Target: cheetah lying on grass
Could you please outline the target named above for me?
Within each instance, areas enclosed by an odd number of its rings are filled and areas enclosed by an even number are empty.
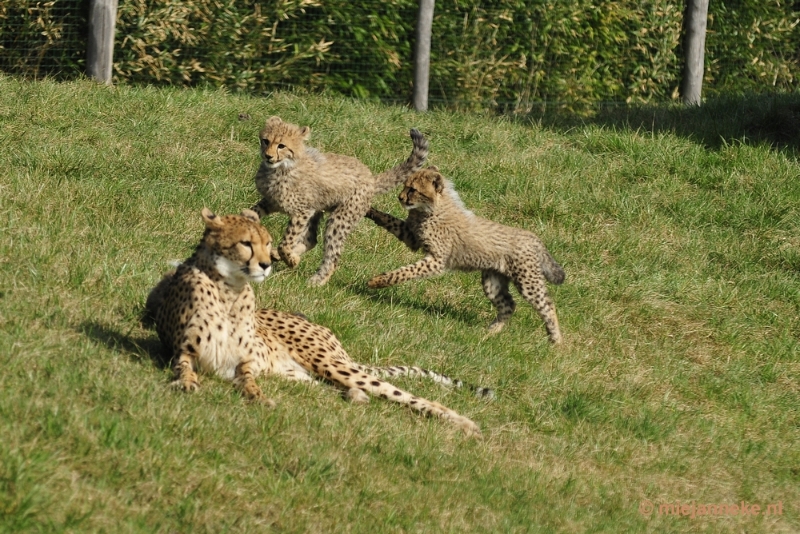
[[[480,435],[479,427],[471,420],[438,403],[412,395],[382,380],[377,376],[423,375],[448,385],[459,386],[463,384],[430,371],[413,367],[372,368],[353,362],[331,331],[300,316],[268,309],[256,310],[254,294],[249,282],[262,282],[270,272],[271,237],[260,224],[256,213],[245,209],[241,215],[218,216],[203,208],[202,217],[206,226],[204,235],[194,254],[161,280],[148,297],[145,311],[154,319],[159,337],[164,345],[172,350],[175,376],[174,385],[186,391],[198,389],[197,371],[215,374],[233,382],[247,398],[274,405],[262,392],[254,379],[261,374],[277,374],[293,380],[309,381],[318,376],[348,391],[346,397],[355,402],[367,402],[369,393],[404,404],[417,411],[447,419],[470,435]],[[474,388],[478,396],[492,396],[491,391],[484,388]]]

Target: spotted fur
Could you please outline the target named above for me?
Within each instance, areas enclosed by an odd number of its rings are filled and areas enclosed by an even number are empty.
[[[368,167],[355,158],[331,153],[322,153],[304,144],[310,135],[310,128],[284,122],[278,117],[271,117],[260,133],[262,161],[255,177],[256,187],[263,198],[252,208],[262,217],[273,212],[286,213],[291,217],[281,243],[273,255],[273,259],[281,259],[291,268],[299,263],[301,255],[316,245],[319,224],[324,211],[329,213],[325,230],[323,259],[318,270],[309,280],[310,285],[322,286],[327,282],[335,270],[347,237],[367,211],[374,197],[400,184],[412,173],[421,168],[427,156],[428,143],[417,129],[410,130],[413,146],[411,154],[405,162],[375,177]]]
[[[186,391],[198,389],[198,370],[233,381],[246,397],[270,404],[275,403],[265,398],[255,380],[256,376],[273,374],[300,381],[311,381],[316,377],[322,378],[346,390],[348,398],[356,402],[367,402],[370,394],[404,404],[417,411],[446,419],[472,435],[479,435],[479,429],[473,421],[438,403],[410,394],[381,379],[379,375],[417,374],[428,376],[441,383],[458,383],[444,376],[420,368],[371,368],[352,361],[337,338],[329,329],[311,322],[301,315],[266,309],[256,309],[254,294],[249,282],[263,280],[270,271],[271,239],[253,211],[245,210],[242,215],[220,217],[204,209],[202,214],[206,229],[203,239],[192,256],[180,265],[175,272],[165,276],[148,297],[146,311],[154,318],[158,334],[163,344],[173,351],[175,380],[174,385]],[[491,390],[476,387],[476,393],[491,397]]]
[[[537,311],[544,321],[551,342],[560,343],[562,339],[554,304],[547,291],[545,280],[555,284],[563,283],[565,275],[562,267],[556,262],[536,235],[528,231],[502,225],[479,217],[466,209],[449,181],[441,175],[436,167],[429,167],[414,174],[407,179],[399,198],[400,202],[409,213],[407,219],[403,220],[371,208],[366,216],[397,237],[413,250],[423,249],[427,256],[415,263],[374,277],[367,283],[370,288],[383,288],[410,280],[437,275],[449,269],[466,271],[481,270],[483,291],[497,310],[497,317],[489,328],[492,333],[500,332],[513,313],[516,305],[509,291],[509,283],[513,282],[520,293]]]

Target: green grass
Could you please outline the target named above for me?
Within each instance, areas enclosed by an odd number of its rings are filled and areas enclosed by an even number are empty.
[[[57,84],[0,80],[0,531],[237,532],[797,532],[800,528],[800,275],[800,171],[795,150],[748,140],[745,121],[719,105],[687,111],[662,107],[650,118],[531,123],[437,111],[428,114],[326,96],[271,95],[260,99],[210,91],[97,86],[88,82]],[[359,158],[378,172],[407,157],[409,127],[419,126],[431,141],[430,161],[452,178],[468,207],[484,217],[536,231],[568,272],[565,285],[552,288],[566,345],[550,347],[540,318],[522,301],[506,331],[488,338],[485,329],[494,316],[475,273],[459,273],[375,292],[365,289],[369,276],[420,257],[366,220],[356,228],[332,282],[319,290],[304,285],[321,260],[318,247],[293,271],[281,268],[255,290],[261,305],[301,312],[334,330],[354,358],[367,363],[421,365],[498,390],[492,403],[424,382],[401,380],[398,385],[444,403],[478,422],[485,438],[469,441],[451,426],[377,399],[366,406],[347,404],[336,390],[262,378],[264,391],[280,403],[274,411],[244,402],[230,384],[207,376],[194,396],[172,391],[155,334],[138,324],[145,297],[172,259],[187,257],[202,234],[201,207],[228,214],[250,206],[258,199],[252,179],[258,163],[257,130],[270,114],[312,126],[312,145]],[[762,506],[783,502],[783,516],[676,517],[658,514],[660,503],[734,504],[743,501]],[[393,193],[378,199],[378,207],[401,214]],[[286,217],[270,216],[264,224],[279,237]],[[638,512],[644,499],[657,505],[651,517]]]

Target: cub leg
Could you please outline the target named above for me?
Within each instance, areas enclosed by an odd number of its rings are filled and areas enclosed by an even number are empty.
[[[199,388],[198,376],[195,371],[195,357],[187,351],[183,350],[176,359],[173,367],[174,377],[175,378],[171,384],[174,387],[179,388],[187,392],[193,392]]]
[[[318,233],[319,223],[323,215],[322,211],[315,213],[308,222],[306,226],[306,230],[304,234],[301,234],[302,238],[302,242],[297,242],[293,249],[293,253],[299,256],[312,249],[316,246]]]
[[[482,271],[482,285],[484,293],[497,310],[497,318],[489,325],[489,332],[493,334],[501,331],[510,317],[514,312],[516,305],[511,295],[508,290],[509,282],[509,278],[495,271]]]
[[[369,218],[379,226],[385,229],[396,237],[412,250],[415,251],[420,248],[420,244],[414,235],[408,229],[405,220],[393,216],[393,215],[370,208],[365,217]]]
[[[322,262],[318,270],[309,280],[309,284],[313,286],[322,286],[328,281],[335,270],[342,252],[345,240],[358,222],[364,215],[368,208],[369,200],[361,196],[355,196],[339,206],[330,213],[326,227],[324,239],[324,252]]]
[[[303,249],[304,243],[297,242],[301,238],[306,240],[310,224],[316,213],[313,209],[293,214],[287,227],[282,241],[278,249],[279,256],[289,267],[293,268],[297,266],[300,260],[300,255],[294,251]]]
[[[558,344],[562,342],[562,338],[558,320],[554,304],[548,294],[544,278],[540,273],[531,274],[529,270],[527,275],[523,276],[516,275],[514,279],[514,284],[522,295],[537,311],[543,320],[551,342],[554,344]]]
[[[425,258],[413,264],[375,276],[368,283],[368,287],[374,289],[387,287],[401,283],[412,279],[428,277],[444,272],[445,266],[442,260],[433,256],[426,256]]]

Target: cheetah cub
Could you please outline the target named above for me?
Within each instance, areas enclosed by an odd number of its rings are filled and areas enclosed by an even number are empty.
[[[323,212],[330,212],[325,231],[323,260],[318,270],[309,280],[309,285],[320,286],[327,282],[336,268],[345,240],[358,222],[366,213],[376,195],[386,192],[400,184],[411,174],[422,167],[428,152],[428,143],[417,129],[409,131],[413,144],[412,152],[405,162],[375,177],[368,167],[355,158],[331,153],[322,153],[304,144],[310,136],[310,128],[284,122],[278,117],[272,116],[260,133],[262,162],[255,177],[256,187],[263,198],[252,209],[262,217],[273,212],[281,212],[289,215],[290,219],[277,253],[273,252],[273,259],[282,259],[290,268],[298,265],[301,255],[316,245],[318,228]]]
[[[273,401],[266,398],[255,381],[256,376],[273,374],[300,381],[312,381],[314,377],[320,377],[346,390],[348,398],[356,402],[368,402],[368,393],[398,402],[424,414],[434,415],[450,421],[470,435],[479,435],[480,431],[473,421],[438,403],[415,396],[381,380],[379,376],[422,375],[446,385],[461,386],[461,382],[433,372],[414,367],[371,368],[352,361],[337,338],[326,328],[310,322],[301,316],[268,309],[256,310],[254,294],[249,282],[262,282],[270,272],[271,238],[253,211],[245,209],[241,215],[218,216],[204,208],[202,215],[206,228],[203,238],[192,256],[163,278],[151,292],[146,302],[146,314],[153,318],[161,342],[173,352],[174,385],[186,391],[198,389],[198,370],[233,381],[247,398],[274,405]],[[492,397],[491,389],[474,388],[476,395]]]
[[[563,341],[554,305],[548,294],[544,280],[560,285],[564,280],[565,274],[561,266],[555,261],[539,238],[531,232],[502,225],[477,216],[465,208],[452,184],[441,175],[436,167],[431,166],[416,173],[408,178],[398,200],[409,213],[406,221],[371,208],[366,216],[397,237],[413,250],[423,249],[427,256],[416,263],[373,277],[368,283],[369,288],[383,288],[413,279],[437,275],[448,269],[467,271],[481,270],[483,291],[497,310],[497,316],[489,328],[491,333],[500,332],[513,313],[516,305],[508,289],[511,280],[521,294],[537,311],[544,321],[551,342],[556,344]]]

